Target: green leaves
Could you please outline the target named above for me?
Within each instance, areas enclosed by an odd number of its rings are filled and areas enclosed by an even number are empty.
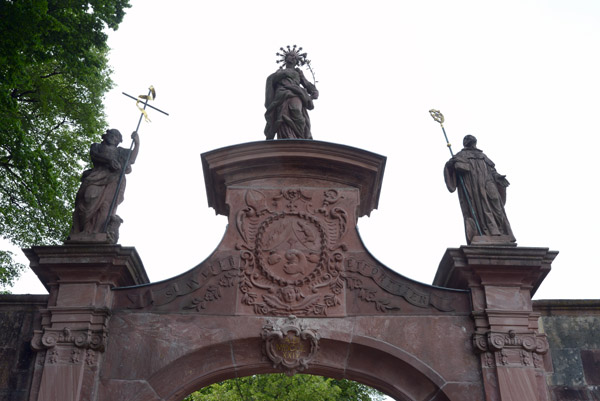
[[[0,32],[4,33],[0,45],[0,236],[20,247],[57,243],[65,239],[70,229],[74,197],[77,190],[82,169],[90,163],[88,156],[90,144],[99,139],[106,125],[102,97],[112,86],[107,59],[108,52],[106,27],[116,29],[129,5],[128,0],[105,0],[87,1],[65,0],[31,0],[0,3]],[[14,264],[10,255],[4,251],[0,260],[0,286],[10,283],[18,274],[20,267]]]
[[[383,399],[383,394],[376,390],[356,382],[348,380],[337,380],[318,376],[299,374],[290,377],[283,374],[263,374],[227,380],[204,388],[188,396],[184,401],[270,401],[274,400],[283,401],[374,401]]]
[[[7,287],[13,284],[14,281],[23,270],[25,266],[19,263],[14,262],[13,258],[14,256],[13,252],[0,250],[0,266],[4,266],[9,267],[0,269],[0,295],[5,292],[1,290],[2,287]]]

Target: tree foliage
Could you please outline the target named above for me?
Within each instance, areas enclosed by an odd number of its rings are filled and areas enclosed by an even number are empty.
[[[274,400],[281,401],[379,401],[384,399],[383,394],[372,388],[350,380],[337,380],[318,376],[298,374],[290,377],[283,374],[262,374],[228,380],[208,386],[188,396],[184,401],[270,401]]]
[[[89,162],[89,145],[99,138],[106,124],[102,100],[104,94],[112,87],[107,60],[108,50],[106,28],[116,29],[123,18],[125,9],[130,7],[129,0],[5,0],[0,2],[0,133],[0,237],[19,247],[56,243],[65,239],[70,228],[73,203],[81,171]],[[11,252],[0,250],[0,287],[10,285],[22,267],[13,261]]]

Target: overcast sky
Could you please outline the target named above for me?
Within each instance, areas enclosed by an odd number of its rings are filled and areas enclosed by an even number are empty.
[[[510,181],[506,210],[519,246],[546,247],[560,252],[535,298],[597,298],[600,264],[596,251],[600,223],[598,177],[600,93],[600,1],[352,1],[184,1],[134,0],[118,31],[110,33],[111,63],[115,88],[105,98],[109,126],[120,129],[126,139],[135,128],[139,115],[134,102],[122,95],[123,91],[135,96],[146,93],[149,85],[154,85],[158,96],[152,104],[170,113],[169,117],[150,111],[151,123],[141,123],[141,151],[127,182],[126,199],[117,212],[123,219],[120,244],[137,248],[152,282],[185,272],[205,259],[217,247],[228,221],[207,207],[200,154],[221,147],[263,139],[265,78],[277,68],[275,54],[281,45],[302,45],[313,63],[320,95],[311,114],[314,139],[358,147],[388,157],[378,210],[357,222],[363,241],[375,257],[394,271],[416,280],[431,284],[445,249],[466,244],[457,194],[447,192],[442,173],[449,154],[439,125],[431,119],[428,109],[440,109],[446,118],[445,126],[456,153],[465,134],[476,135],[479,147],[496,163],[497,170]],[[18,293],[44,293],[33,274],[26,274],[12,291]]]

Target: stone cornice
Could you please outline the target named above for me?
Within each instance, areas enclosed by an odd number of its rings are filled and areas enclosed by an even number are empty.
[[[359,189],[360,197],[358,217],[369,215],[372,210],[377,208],[381,187],[386,159],[385,157],[353,147],[325,142],[308,140],[278,140],[253,142],[217,149],[201,155],[209,206],[214,208],[217,214],[228,216],[228,207],[225,200],[226,188],[232,185],[238,185],[266,179],[285,178],[289,182],[300,178],[304,183],[325,181]]]
[[[525,288],[530,288],[532,296],[548,273],[552,262],[557,255],[558,251],[551,251],[547,248],[488,246],[471,245],[458,248],[448,248],[440,263],[433,285],[450,288],[467,289],[477,284],[498,282],[498,276],[504,285],[519,285]],[[505,282],[508,277],[512,279],[512,283]]]
[[[571,314],[580,316],[583,315],[600,315],[600,300],[595,299],[579,300],[573,300],[569,299],[563,300],[558,299],[556,300],[533,300],[533,309],[538,312],[543,316],[560,315],[569,315]]]

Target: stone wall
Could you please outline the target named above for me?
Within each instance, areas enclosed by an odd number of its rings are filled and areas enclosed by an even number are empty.
[[[0,295],[0,401],[25,401],[29,399],[29,395],[36,353],[30,348],[30,342],[33,336],[34,325],[40,325],[39,309],[47,307],[48,295]]]
[[[534,310],[542,314],[540,327],[547,334],[554,372],[547,378],[552,401],[600,401],[600,300],[534,300]],[[39,310],[47,306],[48,295],[0,295],[0,401],[28,401],[35,359],[35,353],[31,350],[30,341],[33,335],[34,326],[40,322]]]
[[[541,326],[547,335],[553,366],[553,373],[548,379],[549,390],[553,401],[600,401],[600,300],[542,300],[534,302],[534,310],[541,312]]]

